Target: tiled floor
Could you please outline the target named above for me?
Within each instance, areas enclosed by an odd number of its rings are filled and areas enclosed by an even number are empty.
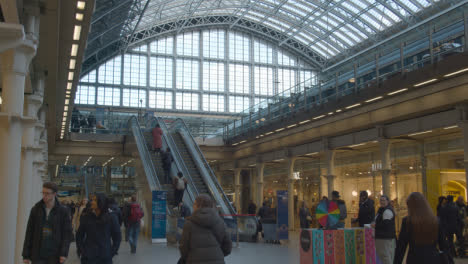
[[[260,243],[240,243],[239,247],[234,247],[231,254],[224,260],[228,264],[288,264],[299,263],[299,254],[297,234],[293,233],[290,242],[279,245]],[[177,263],[179,256],[179,252],[177,248],[173,246],[168,246],[165,244],[150,244],[149,240],[144,238],[139,240],[138,252],[134,255],[130,254],[130,249],[128,243],[122,242],[119,252],[119,255],[114,258],[114,264],[147,264],[162,263],[166,264]],[[78,264],[80,263],[76,255],[76,250],[74,242],[70,249],[70,255],[67,264]],[[457,259],[455,264],[468,264],[468,259]]]

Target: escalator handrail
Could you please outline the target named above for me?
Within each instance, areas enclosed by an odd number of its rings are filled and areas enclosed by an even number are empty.
[[[197,151],[200,158],[203,163],[202,165],[208,170],[209,177],[210,177],[215,186],[222,197],[231,214],[235,214],[236,212],[225,194],[216,177],[214,173],[206,160],[204,155],[203,154],[203,153],[196,142],[185,123],[181,118],[177,118],[173,124],[172,126],[177,126],[180,122],[180,126],[187,131],[190,136],[190,140],[192,141],[192,145],[194,145],[196,151]]]
[[[192,179],[184,162],[182,156],[179,151],[173,139],[168,132],[169,131],[165,123],[161,118],[155,117],[151,117],[146,123],[146,127],[153,127],[157,124],[159,124],[163,132],[163,139],[165,139],[166,143],[171,149],[171,153],[177,157],[174,161],[179,170],[183,172],[185,176],[188,180],[188,186],[192,188],[187,188],[187,192],[189,196],[192,203],[192,205],[199,193]]]
[[[149,180],[150,187],[151,191],[161,189],[161,185],[158,179],[155,167],[150,156],[144,136],[141,131],[140,125],[136,116],[129,117],[129,127],[132,131],[135,138],[136,143],[139,151],[141,147],[143,153],[140,153],[140,157],[142,161],[144,170],[148,180]]]

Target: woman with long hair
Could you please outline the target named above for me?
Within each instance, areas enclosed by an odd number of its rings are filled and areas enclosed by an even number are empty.
[[[120,228],[117,217],[109,213],[105,195],[97,194],[92,198],[91,205],[91,212],[87,213],[82,216],[80,225],[76,235],[76,240],[78,255],[81,259],[81,264],[112,264],[112,257],[116,255],[120,246],[121,236]]]
[[[409,195],[406,202],[408,209],[408,216],[403,218],[400,232],[397,243],[394,262],[396,264],[401,264],[403,261],[408,244],[409,244],[409,248],[406,264],[418,263],[431,264],[441,263],[441,257],[439,252],[445,252],[446,248],[446,245],[437,219],[424,196],[418,192],[414,192]]]

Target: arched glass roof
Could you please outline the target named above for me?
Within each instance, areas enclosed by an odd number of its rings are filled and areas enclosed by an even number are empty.
[[[186,19],[188,17],[200,17],[224,15],[229,15],[253,21],[267,26],[286,34],[288,38],[294,38],[310,48],[325,58],[330,58],[369,38],[395,24],[404,20],[408,20],[414,14],[430,6],[435,0],[317,0],[311,1],[289,0],[233,0],[225,1],[203,0],[179,0],[173,1],[159,0],[151,0],[140,21],[136,28],[136,32],[153,27],[155,23],[164,23]],[[287,40],[282,40],[283,44]]]
[[[103,60],[134,43],[168,31],[180,32],[196,26],[222,25],[233,28],[246,30],[274,40],[282,46],[301,54],[319,69],[324,67],[326,62],[350,51],[358,45],[369,41],[373,43],[382,39],[382,35],[386,30],[399,23],[404,28],[420,21],[423,14],[437,12],[451,4],[457,3],[459,0],[442,1],[436,0],[276,0],[97,0],[83,66],[84,73],[96,67],[96,63]]]

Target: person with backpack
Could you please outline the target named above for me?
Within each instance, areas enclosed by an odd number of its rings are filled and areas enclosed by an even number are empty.
[[[182,201],[185,189],[187,185],[187,180],[184,178],[182,173],[180,172],[178,172],[177,177],[175,177],[173,181],[174,189],[175,202],[174,205],[176,206]]]
[[[137,253],[136,252],[138,237],[140,230],[141,219],[143,218],[144,214],[140,206],[136,201],[136,196],[133,195],[131,198],[131,202],[129,206],[129,210],[127,219],[126,220],[128,231],[128,239],[130,246],[132,255],[133,254]]]
[[[121,226],[123,221],[122,217],[122,213],[120,209],[117,204],[116,200],[113,198],[108,198],[107,200],[109,212],[112,215],[118,220],[119,226]]]

